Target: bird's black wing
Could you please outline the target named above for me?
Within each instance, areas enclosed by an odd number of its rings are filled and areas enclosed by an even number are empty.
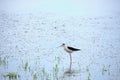
[[[75,51],[79,51],[81,49],[78,49],[71,47],[68,46],[68,49]]]

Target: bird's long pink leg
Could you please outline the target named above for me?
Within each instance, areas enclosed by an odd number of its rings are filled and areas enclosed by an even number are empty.
[[[70,72],[71,70],[72,60],[72,56],[70,52]]]

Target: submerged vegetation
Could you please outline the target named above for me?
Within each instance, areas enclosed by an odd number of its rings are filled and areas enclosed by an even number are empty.
[[[91,76],[89,68],[89,66],[86,66],[86,70],[88,73],[88,80],[91,80]]]
[[[30,72],[30,67],[28,63],[29,62],[25,62],[24,64],[23,62],[23,67],[24,71],[25,71],[29,70]]]
[[[90,71],[88,74],[88,80],[92,80],[90,78],[91,76]]]
[[[26,73],[23,75],[18,72],[16,73],[10,72],[6,74],[3,75],[3,76],[6,80],[10,79],[8,80],[19,80],[23,78],[23,77],[27,77],[25,79],[30,80],[28,79],[39,80],[61,80],[62,77],[62,79],[63,80],[65,79],[63,78],[66,78],[64,74],[63,75],[63,76],[60,75],[60,69],[61,71],[60,66],[60,59],[61,61],[60,57],[56,57],[54,58],[55,62],[52,64],[54,64],[51,68],[50,66],[51,70],[50,73],[48,69],[47,70],[45,66],[39,66],[38,63],[40,63],[40,60],[35,60],[33,63],[34,66],[30,66],[31,63],[27,60],[28,61],[25,61],[21,60],[22,65],[18,65],[21,66],[18,68],[22,70],[21,73],[25,73],[24,72]],[[91,69],[90,71],[90,66],[88,65],[89,66],[85,66],[87,67],[83,69],[87,72],[86,80],[91,80],[91,75],[94,75],[90,73]],[[103,64],[102,71],[102,75],[104,75],[107,71],[110,76],[110,69],[111,65],[106,66],[104,65]],[[6,57],[0,57],[0,65],[4,65],[3,64],[7,65],[8,63],[8,58]],[[75,77],[76,75],[74,74],[74,70],[73,73],[67,73],[67,74],[71,74],[69,75],[66,76],[68,77],[72,76],[70,75],[73,74]],[[78,63],[78,65],[81,69],[80,63]],[[25,76],[31,76],[31,78],[30,78]],[[82,73],[82,69],[81,72],[78,73]]]
[[[41,79],[42,80],[49,80],[50,78],[50,74],[48,73],[47,72],[44,67],[41,69],[41,75],[40,73]]]
[[[38,76],[37,78],[37,73],[36,73],[34,74],[33,75],[33,80],[37,80]]]
[[[106,66],[108,67],[104,66],[103,65],[102,71],[102,75],[104,75],[107,71],[109,76],[110,74],[110,65]]]
[[[5,75],[4,76],[5,78],[9,78],[9,80],[15,79],[15,80],[21,77],[20,76],[20,75],[16,73],[10,72]]]
[[[22,66],[21,67],[24,72],[25,70],[26,75],[25,73],[25,75],[17,74],[19,72],[16,73],[10,72],[6,74],[4,74],[4,76],[6,79],[13,80],[20,80],[21,77],[28,76],[26,74],[30,74],[28,75],[31,76],[30,80],[32,78],[34,80],[52,80],[50,79],[55,80],[60,80],[62,78],[63,80],[65,78],[65,75],[63,75],[64,77],[60,76],[62,77],[60,77],[59,73],[60,75],[60,68],[59,70],[60,66],[60,59],[61,61],[60,57],[55,57],[54,60],[55,58],[54,66],[53,66],[50,68],[52,69],[50,73],[45,67],[42,67],[36,64],[37,63],[39,62],[40,63],[39,61],[41,60],[36,61],[36,59],[33,65],[36,65],[40,67],[36,67],[39,69],[32,68],[35,66],[30,66],[30,64],[28,60],[27,61],[23,61],[22,59]],[[109,75],[110,73],[110,68],[111,66],[110,65],[106,66],[103,65],[102,70],[102,75],[104,75],[107,71],[108,73]],[[86,79],[89,80],[91,80],[91,75],[89,66],[90,65],[86,66],[85,70],[87,73]],[[4,65],[3,64],[7,65],[8,61],[7,57],[2,57],[4,58],[0,57],[0,65]],[[80,67],[80,63],[78,63],[79,68]],[[30,79],[28,78],[30,77],[26,78],[26,79]],[[70,74],[69,78],[71,76]],[[69,74],[71,73],[66,73]],[[79,73],[81,73],[80,71]]]
[[[104,73],[107,72],[107,68],[106,70],[105,66],[103,66],[102,71],[102,75],[106,74]]]
[[[7,56],[5,57],[0,57],[0,65],[6,66],[8,63],[8,57]]]
[[[53,66],[53,77],[57,79],[58,79],[58,75],[59,69],[58,64],[55,64],[54,68]]]

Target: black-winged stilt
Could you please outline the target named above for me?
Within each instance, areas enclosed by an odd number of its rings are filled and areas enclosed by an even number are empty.
[[[75,52],[76,51],[80,51],[81,49],[74,48],[66,45],[65,44],[64,42],[61,46],[64,47],[64,50],[69,53],[70,57],[70,71],[71,71],[72,59],[72,57],[71,53]]]

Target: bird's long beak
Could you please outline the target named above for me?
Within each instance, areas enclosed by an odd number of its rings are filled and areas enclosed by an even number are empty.
[[[61,45],[57,47],[62,47],[62,45]]]
[[[62,47],[62,45],[61,45],[57,47]]]

